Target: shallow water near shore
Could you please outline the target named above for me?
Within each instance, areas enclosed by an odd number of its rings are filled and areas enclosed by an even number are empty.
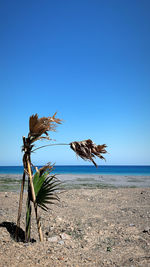
[[[62,182],[62,183],[61,187],[67,189],[89,188],[93,189],[94,188],[101,188],[132,187],[150,187],[150,176],[143,176],[137,175],[139,176],[131,175],[106,175],[86,174],[57,174],[58,179]],[[16,192],[20,191],[22,176],[21,174],[0,174],[0,191],[2,192],[9,191]],[[26,177],[25,190],[27,189],[27,179]]]

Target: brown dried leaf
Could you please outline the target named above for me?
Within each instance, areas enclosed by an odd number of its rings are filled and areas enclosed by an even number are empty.
[[[29,120],[29,137],[31,137],[36,138],[32,140],[35,141],[37,140],[37,138],[41,137],[42,134],[46,134],[44,135],[48,136],[48,133],[46,132],[51,131],[55,131],[56,125],[61,123],[61,120],[57,118],[55,118],[56,114],[56,113],[51,117],[46,117],[38,118],[38,115],[36,114],[31,116]],[[50,137],[46,138],[48,139]]]
[[[42,167],[38,170],[40,173],[40,177],[45,171],[49,170],[47,171],[50,172],[53,170],[54,166],[55,165],[50,165],[50,163],[48,163],[48,164]]]
[[[105,160],[105,158],[100,154],[107,153],[106,149],[104,148],[108,147],[104,144],[102,145],[97,145],[93,143],[91,139],[87,139],[89,140],[84,140],[79,142],[75,142],[77,141],[70,143],[71,150],[72,149],[73,149],[75,153],[79,156],[84,160],[88,160],[93,162],[93,163],[97,168],[97,165],[93,159],[96,156],[100,158]]]

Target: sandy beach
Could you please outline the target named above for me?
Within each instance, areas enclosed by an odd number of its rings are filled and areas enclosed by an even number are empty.
[[[39,242],[35,220],[34,211],[32,218],[32,233],[33,243],[23,243],[24,233],[23,232],[19,243],[13,241],[13,234],[15,230],[15,226],[18,206],[19,194],[14,192],[0,192],[0,266],[61,266],[65,267],[96,266],[133,267],[137,266],[146,267],[150,266],[150,211],[149,207],[150,201],[150,188],[111,188],[97,189],[75,189],[67,190],[60,195],[62,201],[57,205],[53,206],[47,213],[39,209],[44,237],[44,243]],[[26,195],[24,195],[24,203],[21,221],[21,228],[24,230],[25,224],[25,203]]]

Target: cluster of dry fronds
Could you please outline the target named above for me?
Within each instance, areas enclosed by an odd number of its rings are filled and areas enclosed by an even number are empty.
[[[29,133],[28,137],[30,138],[32,143],[38,140],[43,139],[50,139],[48,135],[48,131],[55,131],[56,127],[56,124],[61,124],[61,120],[57,118],[55,118],[56,114],[56,113],[51,117],[46,117],[38,118],[38,115],[36,114],[31,116],[29,122]],[[44,134],[47,136],[42,136]]]
[[[92,161],[95,166],[97,167],[97,165],[93,159],[96,156],[100,158],[105,160],[105,158],[100,154],[104,154],[107,153],[106,149],[104,148],[108,147],[104,144],[102,145],[97,145],[92,142],[93,141],[89,139],[87,140],[86,140],[78,142],[77,141],[70,143],[70,147],[74,150],[76,154],[82,158],[82,159]]]

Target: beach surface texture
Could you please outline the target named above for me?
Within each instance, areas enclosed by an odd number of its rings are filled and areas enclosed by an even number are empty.
[[[95,188],[89,189],[84,188],[64,190],[60,195],[60,204],[51,206],[51,210],[45,212],[39,209],[44,237],[44,242],[39,242],[35,218],[33,209],[31,238],[33,239],[31,243],[24,243],[24,231],[20,232],[20,242],[16,242],[13,238],[15,229],[19,199],[19,193],[13,192],[0,192],[0,266],[14,267],[19,266],[60,266],[67,267],[93,266],[136,267],[146,267],[150,266],[150,188],[141,188]],[[25,210],[26,194],[25,192],[21,223],[21,228],[25,230]]]

